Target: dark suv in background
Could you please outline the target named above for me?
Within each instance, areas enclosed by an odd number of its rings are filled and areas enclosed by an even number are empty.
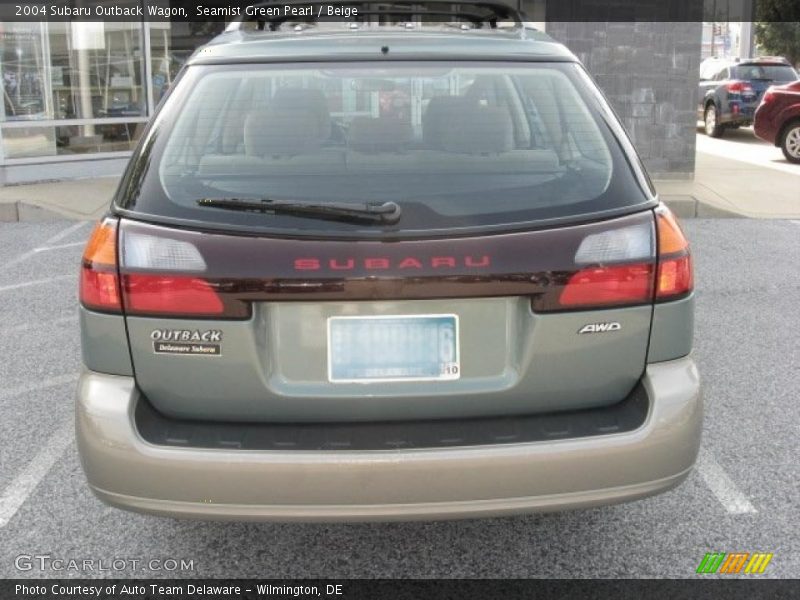
[[[761,57],[742,60],[722,60],[712,59],[704,62],[701,67],[699,89],[698,119],[703,119],[706,134],[713,137],[721,137],[726,129],[752,125],[755,110],[764,92],[772,85],[779,85],[798,80],[798,74],[786,59],[777,57]]]

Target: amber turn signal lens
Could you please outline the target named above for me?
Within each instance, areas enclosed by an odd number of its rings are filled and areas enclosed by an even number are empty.
[[[98,223],[93,230],[83,254],[79,291],[79,297],[83,306],[91,310],[110,312],[121,312],[121,302],[116,260],[116,225],[114,221],[105,220]]]
[[[98,265],[116,266],[116,227],[113,222],[105,221],[96,223],[83,254],[83,262]]]
[[[689,244],[672,212],[664,207],[657,211],[658,243],[658,268],[656,294],[656,299],[660,301],[675,299],[692,291],[693,287],[693,268],[691,256],[689,250]]]

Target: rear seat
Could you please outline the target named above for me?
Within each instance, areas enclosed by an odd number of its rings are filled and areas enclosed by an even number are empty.
[[[456,96],[433,98],[423,118],[423,139],[426,147],[402,153],[355,151],[349,150],[346,157],[347,171],[353,173],[455,173],[527,174],[554,172],[560,169],[557,154],[551,150],[539,149],[515,149],[512,121],[507,108],[483,106],[473,99]],[[373,123],[366,125],[366,121],[380,121],[380,119],[368,119],[357,125],[357,146],[361,146],[363,130],[370,130],[376,137],[381,125]],[[353,130],[351,125],[351,148]]]
[[[402,152],[408,149],[413,140],[413,132],[410,122],[399,119],[388,117],[371,118],[367,117],[356,117],[351,121],[347,137],[348,148],[359,152]]]
[[[206,155],[200,160],[200,174],[257,174],[272,173],[279,175],[305,174],[380,173],[395,174],[434,173],[540,173],[560,170],[556,152],[540,149],[514,149],[513,125],[507,108],[483,106],[473,99],[447,96],[432,99],[423,118],[423,148],[414,147],[413,132],[410,122],[388,117],[357,117],[351,122],[347,138],[347,149],[322,146],[331,135],[331,119],[321,91],[287,88],[276,92],[275,101],[266,110],[249,112],[244,119],[243,153]]]
[[[452,111],[462,109],[463,107],[478,106],[476,99],[461,96],[437,96],[430,99],[422,119],[423,144],[430,149],[442,149],[444,136],[449,125],[447,121],[448,116]]]
[[[478,155],[493,155],[508,152],[514,149],[514,141],[512,121],[507,108],[483,106],[479,105],[459,105],[439,117],[443,122],[441,144],[441,149],[454,153]]]
[[[344,168],[344,154],[342,150],[323,148],[323,144],[331,137],[331,121],[325,97],[320,90],[297,88],[282,88],[277,90],[269,106],[262,110],[249,112],[242,121],[244,154],[212,154],[202,157],[198,171],[203,174],[257,174],[274,172],[278,174],[304,173],[312,166],[315,172],[340,173]]]

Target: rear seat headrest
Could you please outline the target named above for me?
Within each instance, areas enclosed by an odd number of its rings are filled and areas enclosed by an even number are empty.
[[[331,117],[327,100],[322,90],[293,87],[286,87],[277,89],[270,103],[271,108],[276,111],[289,110],[304,110],[311,113],[313,121],[318,129],[318,134],[323,140],[327,140],[331,133]]]
[[[476,105],[457,106],[452,109],[442,118],[443,128],[441,148],[447,152],[469,154],[493,154],[510,151],[514,148],[513,126],[509,110],[503,107],[484,106]]]
[[[369,152],[394,151],[400,151],[404,149],[413,141],[413,129],[408,121],[390,117],[371,118],[367,117],[355,117],[350,124],[348,132],[348,147],[358,151]]]
[[[300,154],[320,147],[323,141],[319,133],[319,129],[314,115],[311,111],[299,109],[295,110],[272,110],[265,111],[254,111],[247,115],[244,125],[244,138],[245,154],[252,156],[290,156]]]
[[[422,124],[423,143],[430,149],[442,149],[445,130],[449,126],[448,119],[452,111],[464,107],[479,107],[475,99],[462,96],[438,96],[431,98],[423,115]]]

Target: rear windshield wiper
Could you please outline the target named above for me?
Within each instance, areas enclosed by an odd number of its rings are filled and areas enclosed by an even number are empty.
[[[228,210],[277,214],[284,214],[293,216],[358,223],[379,224],[393,224],[399,221],[401,214],[401,207],[394,202],[374,203],[314,203],[266,198],[254,199],[232,198],[205,198],[197,200],[197,205]]]

